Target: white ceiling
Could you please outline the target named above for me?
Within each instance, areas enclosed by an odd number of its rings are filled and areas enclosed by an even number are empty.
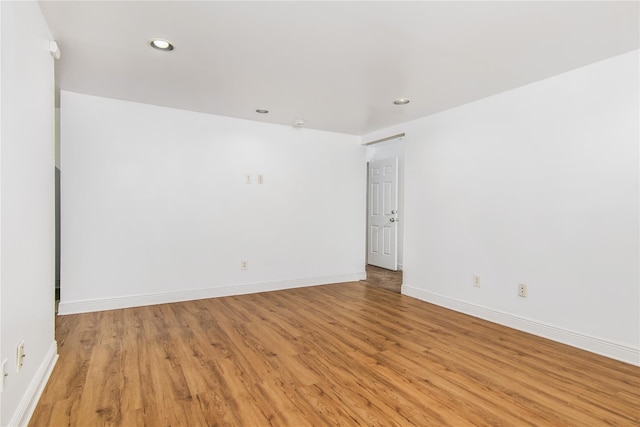
[[[477,2],[322,2],[106,1],[40,1],[41,8],[63,55],[56,65],[58,86],[64,90],[240,118],[290,125],[297,119],[305,120],[305,127],[359,135],[421,117],[639,48],[639,2]],[[152,50],[146,43],[152,37],[168,38],[176,47],[171,53]],[[404,106],[394,106],[392,100],[407,96],[412,102]],[[268,108],[269,115],[257,115],[255,108]]]

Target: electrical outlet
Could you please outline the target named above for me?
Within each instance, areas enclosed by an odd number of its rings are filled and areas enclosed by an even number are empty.
[[[24,362],[24,358],[26,357],[24,350],[24,341],[23,341],[17,346],[16,353],[16,372],[20,371],[22,367]]]
[[[519,284],[518,287],[518,296],[521,297],[526,298],[528,293],[526,284]]]
[[[259,184],[263,184],[264,182],[263,176],[262,174],[258,174],[257,177],[257,183]]]
[[[7,376],[8,378],[8,373],[7,369],[8,359],[5,358],[2,362],[1,366],[0,375],[2,375],[2,378],[0,382],[0,392],[4,390],[4,386],[6,378]]]
[[[247,270],[248,268],[248,262],[246,260],[242,260],[240,264],[241,264],[241,270]]]
[[[245,184],[250,184],[252,183],[252,179],[251,174],[247,173],[244,176],[244,180]]]
[[[474,274],[473,277],[473,284],[475,287],[479,287],[481,286],[480,281],[480,276],[476,274]]]

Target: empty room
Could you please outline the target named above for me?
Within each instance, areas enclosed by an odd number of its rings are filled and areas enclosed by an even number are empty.
[[[150,1],[0,1],[0,426],[557,426],[640,425],[640,1],[253,1]]]

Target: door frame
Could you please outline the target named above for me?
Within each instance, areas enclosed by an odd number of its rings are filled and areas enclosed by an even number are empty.
[[[397,198],[399,223],[397,231],[398,271],[404,270],[404,199],[404,162],[405,142],[406,134],[403,132],[396,135],[375,140],[364,144],[367,148],[366,184],[365,211],[365,268],[368,264],[369,235],[369,198],[370,194],[369,185],[370,161],[380,160],[391,157],[398,157],[398,191]],[[386,155],[382,153],[387,150],[385,149],[394,146],[397,154],[391,155]],[[379,152],[381,157],[376,157]]]
[[[399,214],[398,192],[399,184],[399,156],[393,156],[369,161],[369,179],[368,212],[367,216],[368,230],[367,260],[368,264],[393,271],[398,271],[398,244],[399,224],[398,220]],[[375,183],[379,184],[377,191],[372,192]],[[371,239],[375,235],[377,239]]]

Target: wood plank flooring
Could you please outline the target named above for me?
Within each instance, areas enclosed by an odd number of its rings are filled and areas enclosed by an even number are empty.
[[[375,286],[395,292],[400,294],[403,278],[403,274],[401,270],[393,271],[371,265],[366,265],[366,271],[367,277],[365,281],[367,285]]]
[[[60,357],[29,426],[411,426],[559,426],[640,425],[640,368],[629,365],[470,317],[359,282],[58,317],[57,330]]]

